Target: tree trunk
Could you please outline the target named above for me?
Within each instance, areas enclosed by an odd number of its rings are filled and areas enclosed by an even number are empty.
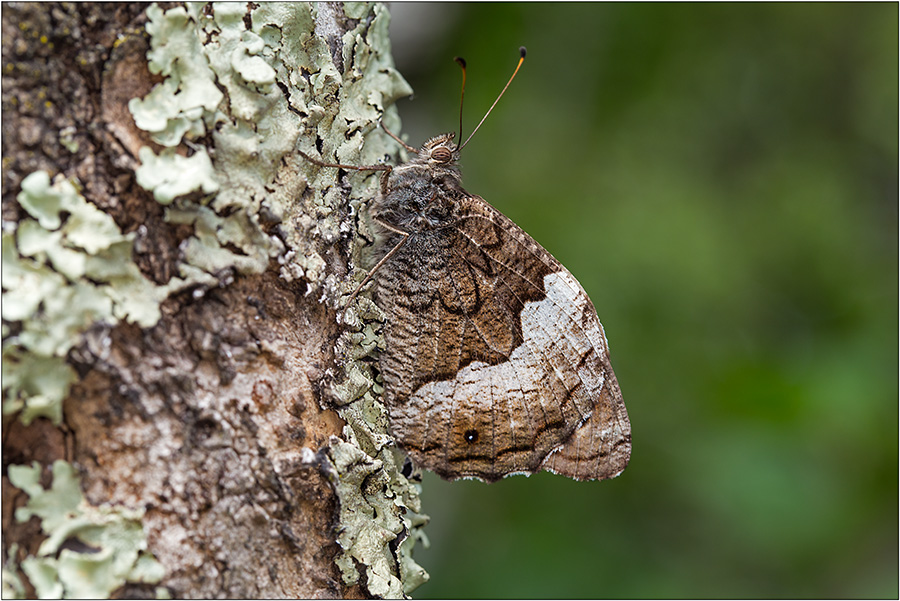
[[[380,312],[368,301],[365,311],[341,310],[362,275],[361,252],[372,240],[359,206],[376,192],[378,175],[317,167],[299,157],[297,149],[331,162],[373,164],[398,147],[376,125],[383,118],[394,131],[400,129],[393,101],[411,92],[391,62],[385,7],[365,4],[253,4],[179,5],[3,4],[3,466],[4,596],[346,597],[403,596],[428,577],[410,556],[427,518],[420,513],[416,476],[392,447],[370,357],[380,343]]]

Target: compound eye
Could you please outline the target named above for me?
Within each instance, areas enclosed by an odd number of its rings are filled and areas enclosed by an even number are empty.
[[[445,163],[449,162],[452,158],[452,154],[450,150],[445,147],[438,147],[432,151],[431,156],[432,159],[440,163]]]

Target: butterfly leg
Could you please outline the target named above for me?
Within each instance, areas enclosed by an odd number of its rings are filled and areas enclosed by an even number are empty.
[[[396,141],[402,146],[409,152],[413,153],[417,153],[418,151],[417,149],[411,146],[406,143],[387,128],[382,121],[381,125],[382,129],[392,138]]]
[[[391,171],[393,166],[385,164],[374,165],[358,166],[325,162],[310,156],[298,149],[297,152],[308,161],[321,167],[337,168],[341,168],[349,170],[364,171]]]
[[[392,165],[379,165],[357,166],[325,162],[310,156],[298,149],[298,153],[308,161],[321,167],[338,168],[360,171],[382,171],[380,182],[382,194],[386,195],[389,190],[389,176],[392,169]],[[408,238],[409,234],[378,219],[373,219],[380,225],[386,229],[402,236],[401,240],[370,270],[364,279],[351,294],[346,306],[350,305],[361,290],[371,279],[377,271],[390,257],[396,253]],[[402,143],[399,139],[385,128],[387,133]]]
[[[357,295],[361,290],[372,278],[379,268],[383,265],[401,248],[408,238],[410,234],[399,229],[376,218],[373,218],[374,221],[386,229],[402,236],[399,242],[382,258],[375,265],[367,274],[364,279],[353,292],[347,302],[347,307],[351,304]]]
[[[298,149],[297,152],[308,161],[321,167],[337,168],[341,168],[349,170],[364,171],[382,171],[380,182],[381,191],[383,195],[387,194],[389,190],[388,186],[389,180],[389,176],[393,168],[391,165],[382,164],[378,165],[357,166],[325,162],[310,156]]]

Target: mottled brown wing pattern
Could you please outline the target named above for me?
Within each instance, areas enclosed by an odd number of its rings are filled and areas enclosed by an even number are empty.
[[[454,214],[442,227],[412,232],[395,257],[376,274],[378,300],[390,318],[386,328],[387,348],[380,360],[392,428],[399,444],[421,465],[451,479],[470,476],[491,482],[514,473],[529,473],[545,469],[582,480],[615,477],[627,464],[630,453],[630,425],[610,363],[605,336],[590,299],[569,272],[525,232],[479,197],[467,196],[454,200]]]

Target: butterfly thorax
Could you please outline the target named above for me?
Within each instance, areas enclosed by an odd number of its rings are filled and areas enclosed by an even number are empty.
[[[452,141],[454,133],[437,136],[426,142],[411,160],[393,169],[388,180],[388,193],[377,200],[373,208],[373,213],[376,218],[401,231],[412,234],[438,229],[448,226],[456,220],[460,199],[470,195],[462,188],[459,168],[456,163],[459,154]]]

